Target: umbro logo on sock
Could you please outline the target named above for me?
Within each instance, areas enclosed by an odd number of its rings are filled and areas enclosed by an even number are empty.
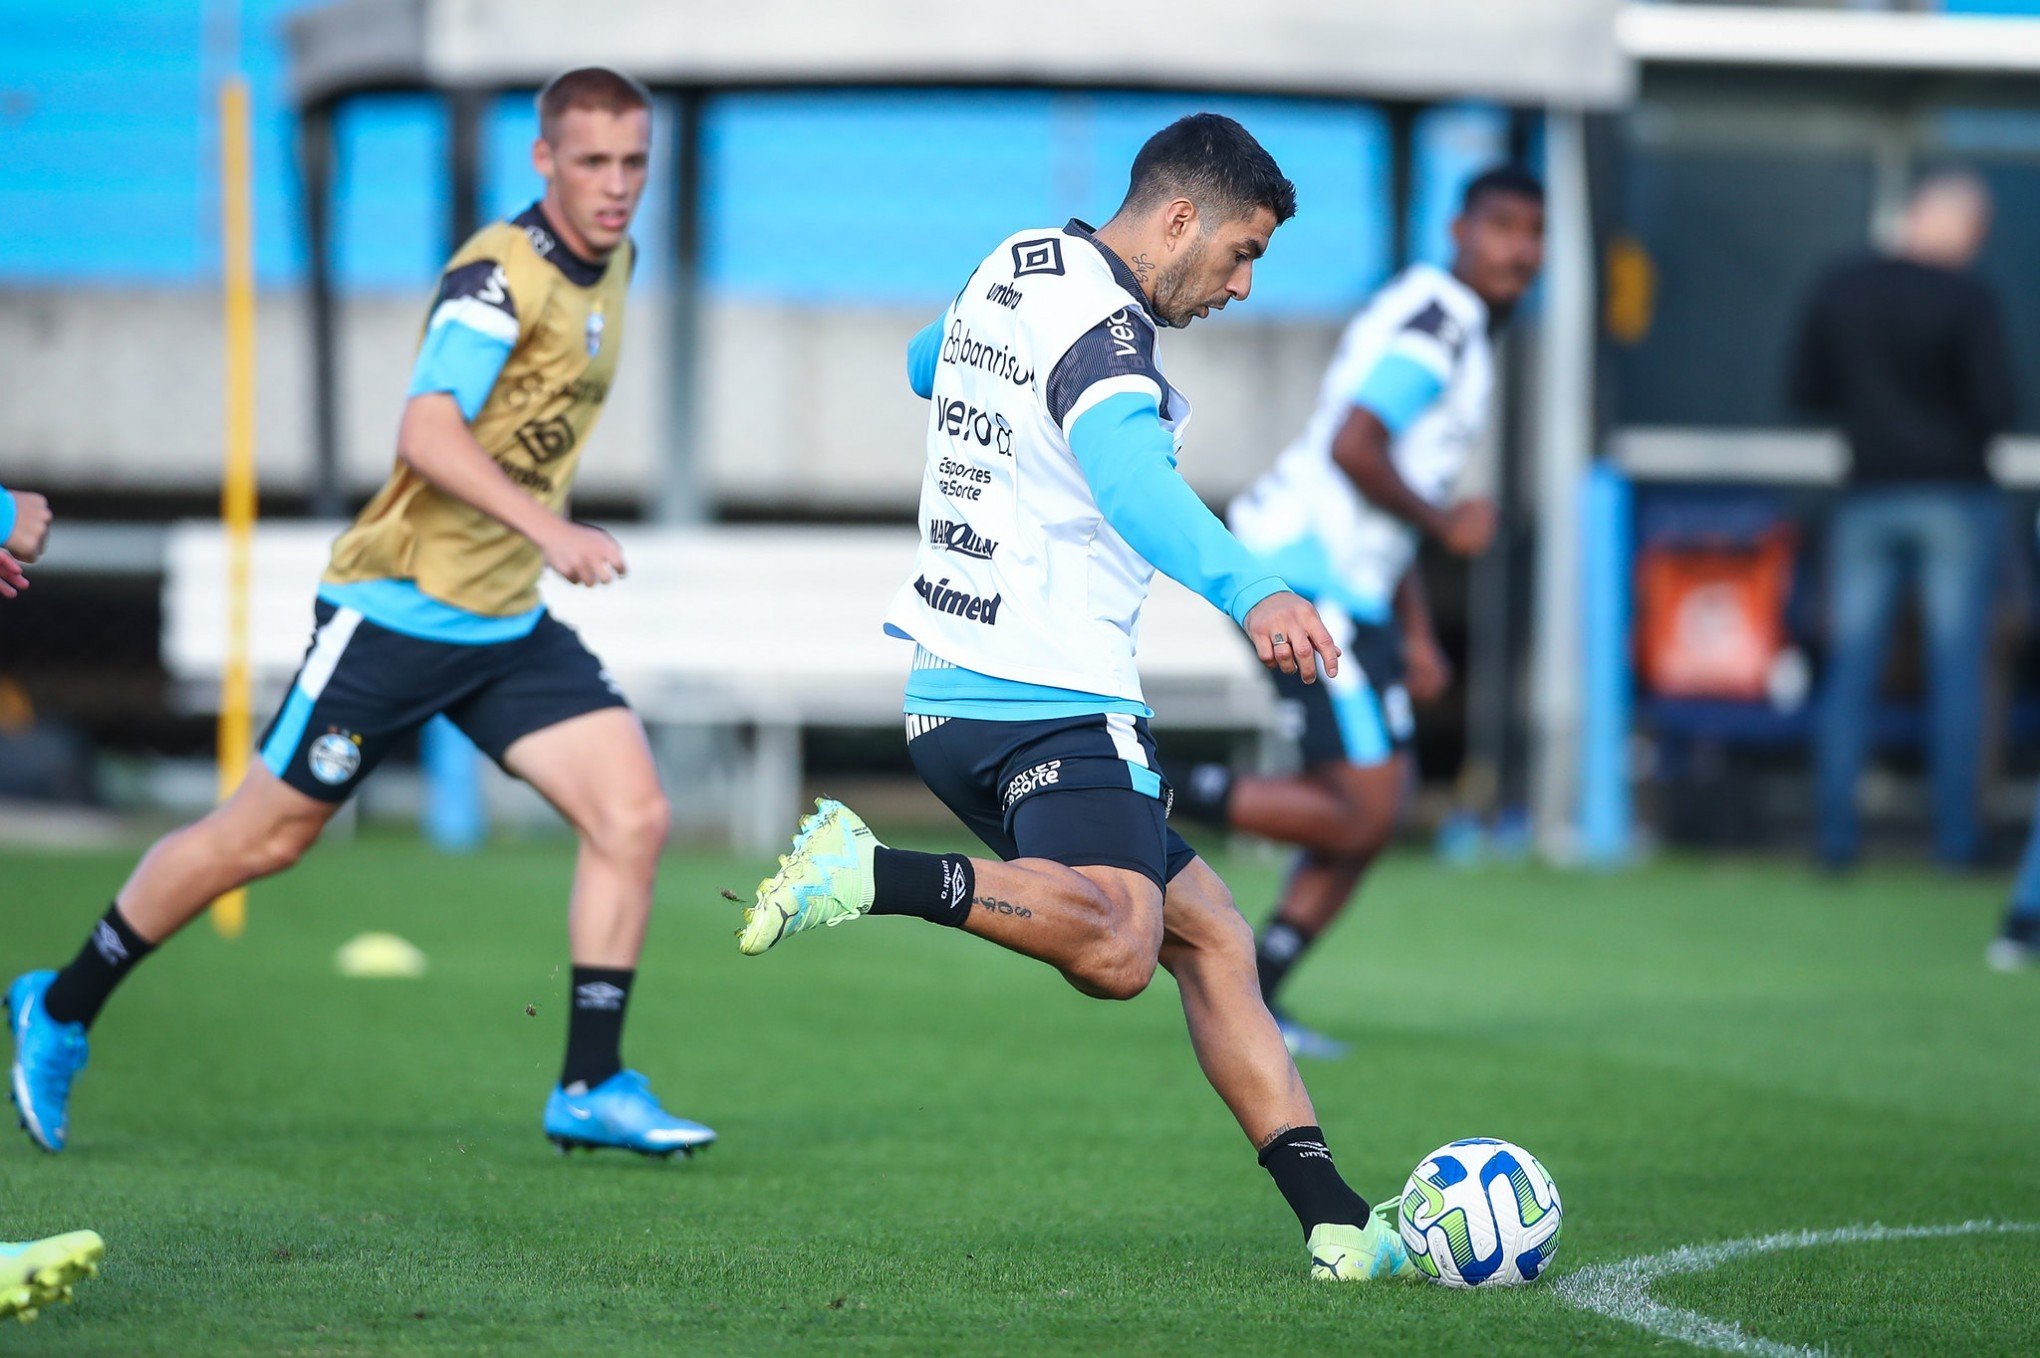
[[[92,945],[105,962],[112,966],[120,966],[129,960],[128,949],[115,929],[103,919],[97,925],[92,936]]]
[[[582,984],[575,988],[575,1007],[582,1009],[605,1010],[619,1010],[627,994],[622,988],[607,982],[597,981]]]

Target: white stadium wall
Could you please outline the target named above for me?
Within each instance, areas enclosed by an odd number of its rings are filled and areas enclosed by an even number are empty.
[[[203,491],[218,484],[223,432],[219,305],[211,293],[19,289],[0,292],[0,351],[9,379],[0,385],[0,461],[15,482],[60,490]],[[903,345],[928,313],[852,308],[811,309],[726,299],[704,310],[701,436],[703,487],[714,505],[756,512],[910,512],[918,489],[923,407],[904,386]],[[1338,330],[1333,323],[1260,323],[1230,316],[1164,339],[1164,362],[1196,406],[1184,463],[1191,482],[1210,500],[1228,496],[1274,455],[1306,416]],[[348,489],[365,494],[385,474],[419,321],[420,297],[371,296],[342,302],[339,424]],[[583,494],[651,504],[668,446],[666,315],[659,297],[635,298],[617,386],[579,477]],[[271,292],[260,301],[257,444],[263,489],[269,493],[302,493],[311,485],[312,435],[307,329],[299,295]]]

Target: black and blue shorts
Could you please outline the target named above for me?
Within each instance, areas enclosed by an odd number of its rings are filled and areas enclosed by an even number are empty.
[[[592,711],[629,704],[574,630],[545,612],[527,635],[506,641],[472,644],[428,640],[377,625],[355,610],[318,601],[313,638],[286,700],[260,742],[260,757],[271,772],[302,793],[328,803],[344,802],[394,745],[435,715],[444,715],[499,765],[509,747],[521,737]]]
[[[907,719],[910,757],[927,787],[1001,859],[1042,858],[1071,867],[1104,866],[1142,873],[1163,888],[1198,855],[1166,822],[1170,791],[1161,774],[1147,720],[1129,715],[1097,714],[1035,721],[999,721],[910,715]]]
[[[1382,764],[1412,746],[1415,730],[1412,705],[1405,684],[1405,660],[1400,634],[1392,625],[1355,622],[1342,642],[1344,651],[1338,676],[1307,684],[1298,676],[1275,672],[1272,677],[1283,709],[1284,731],[1297,741],[1306,769],[1340,761],[1365,767]]]

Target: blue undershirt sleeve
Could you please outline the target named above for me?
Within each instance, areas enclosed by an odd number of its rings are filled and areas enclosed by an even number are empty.
[[[1392,435],[1400,435],[1435,402],[1444,389],[1444,382],[1432,368],[1412,357],[1391,351],[1377,362],[1351,396],[1351,402],[1375,415]]]
[[[16,522],[18,511],[14,498],[4,487],[0,487],[0,546],[4,544],[11,534]]]
[[[464,418],[471,423],[480,412],[521,335],[517,307],[505,268],[495,260],[479,259],[450,267],[443,275],[414,365],[407,396],[443,393],[452,394]]]
[[[428,333],[418,352],[407,396],[444,392],[453,395],[465,419],[472,423],[486,401],[513,350],[513,343],[482,333],[455,319],[437,324]]]
[[[941,348],[944,317],[939,316],[914,335],[907,346],[906,357],[908,381],[915,394],[925,399],[932,396],[933,382]]]
[[[1106,398],[1077,418],[1068,434],[1069,445],[1107,522],[1155,568],[1188,587],[1241,624],[1256,603],[1289,587],[1234,538],[1177,472],[1172,436],[1161,422],[1157,402],[1146,394],[1124,393]]]

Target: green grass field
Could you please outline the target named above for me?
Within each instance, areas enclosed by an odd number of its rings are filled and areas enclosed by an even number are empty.
[[[748,890],[761,865],[698,855],[672,858],[626,1048],[675,1109],[717,1125],[724,1142],[696,1162],[556,1156],[536,1129],[562,1033],[564,845],[505,846],[459,861],[375,835],[323,849],[292,875],[255,891],[248,937],[228,944],[201,927],[149,962],[99,1024],[64,1156],[43,1157],[10,1129],[0,1145],[0,1236],[93,1226],[110,1242],[105,1274],[32,1327],[0,1331],[0,1353],[49,1354],[1383,1353],[1679,1352],[1647,1331],[1566,1305],[1549,1283],[1496,1294],[1309,1284],[1294,1222],[1192,1062],[1167,978],[1130,1005],[1084,1001],[1042,967],[915,921],[877,920],[799,940],[760,960],[738,956],[720,885]],[[1392,1194],[1420,1155],[1457,1135],[1503,1135],[1536,1151],[1563,1189],[1568,1215],[1556,1273],[1685,1245],[1864,1223],[2040,1222],[2040,977],[1986,974],[1980,960],[2002,887],[1897,869],[1838,884],[1779,864],[1674,862],[1610,877],[1507,868],[1460,874],[1408,856],[1385,866],[1363,908],[1299,976],[1296,1007],[1357,1044],[1353,1059],[1305,1068],[1341,1166],[1370,1197]],[[2040,1352],[2040,1234],[1838,1245],[1755,1256],[1656,1283],[1655,1298],[1780,1342],[1857,1353]],[[0,857],[0,967],[8,973],[65,958],[127,868],[127,854],[35,855]],[[403,933],[431,956],[424,982],[341,980],[330,959],[343,939],[370,927]],[[1221,863],[1256,919],[1276,884],[1271,863]]]

